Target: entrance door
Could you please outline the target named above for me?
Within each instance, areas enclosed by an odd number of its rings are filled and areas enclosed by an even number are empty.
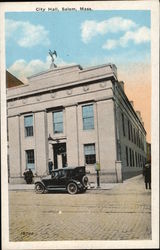
[[[67,165],[67,160],[66,147],[66,143],[56,143],[58,144],[54,144],[53,147],[53,152],[54,156],[53,154],[54,162],[54,169],[60,168],[62,167],[66,167]]]

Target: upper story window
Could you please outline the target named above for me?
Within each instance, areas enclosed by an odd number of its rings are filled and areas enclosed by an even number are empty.
[[[134,135],[134,142],[136,145],[136,136],[135,127],[133,131]]]
[[[132,166],[136,166],[135,165],[134,152],[132,149]]]
[[[29,116],[25,116],[24,119],[25,133],[25,135],[26,137],[33,136],[33,115],[27,115]]]
[[[133,128],[131,123],[130,125],[130,134],[131,140],[133,143]]]
[[[27,169],[35,169],[35,163],[34,154],[34,150],[26,150],[26,165]]]
[[[95,144],[87,144],[85,145],[84,146],[85,163],[87,164],[92,164],[96,163],[96,157],[95,148]]]
[[[87,105],[82,107],[83,123],[83,129],[86,130],[94,129],[94,115],[93,104],[89,104],[91,105]]]
[[[130,122],[128,120],[128,137],[129,141],[131,137],[130,130]]]
[[[126,165],[129,166],[129,162],[128,151],[128,147],[126,145]]]
[[[125,137],[125,123],[124,114],[122,112],[122,122],[123,134]]]
[[[130,161],[130,166],[132,166],[132,151],[130,147],[129,149]]]
[[[63,133],[63,111],[55,111],[57,112],[53,112],[53,127],[54,133]]]

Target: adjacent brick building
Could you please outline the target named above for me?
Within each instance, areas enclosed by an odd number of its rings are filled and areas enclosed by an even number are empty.
[[[23,85],[23,82],[21,81],[8,71],[6,71],[6,87],[8,88],[15,87],[21,85]]]

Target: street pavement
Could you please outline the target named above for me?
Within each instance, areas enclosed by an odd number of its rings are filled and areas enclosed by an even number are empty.
[[[151,190],[145,190],[143,176],[141,175],[119,184],[101,184],[101,188],[90,188],[86,193],[74,195],[70,195],[64,192],[58,192],[42,194],[36,194],[33,189],[12,189],[10,185],[9,198],[9,223],[10,229],[9,231],[10,241],[45,241],[68,240],[142,240],[151,239]]]

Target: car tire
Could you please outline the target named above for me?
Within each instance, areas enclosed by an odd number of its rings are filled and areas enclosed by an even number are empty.
[[[37,183],[35,186],[35,190],[37,194],[41,194],[45,192],[45,188],[44,187],[41,183]]]
[[[72,195],[77,193],[78,192],[78,188],[76,184],[77,183],[71,182],[67,185],[67,191],[70,195],[71,193]]]
[[[85,188],[86,187],[88,186],[88,178],[85,174],[85,176],[83,176],[82,181],[83,184]]]

